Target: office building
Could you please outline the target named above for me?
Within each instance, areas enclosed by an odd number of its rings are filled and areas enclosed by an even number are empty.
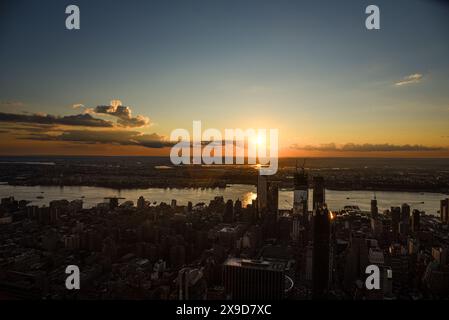
[[[375,198],[371,200],[371,210],[370,208],[371,217],[376,218],[378,215],[378,209],[376,196],[373,197]]]
[[[324,178],[321,176],[317,176],[313,178],[313,208],[314,210],[324,205],[325,203],[325,195]]]
[[[312,293],[314,299],[321,299],[326,297],[328,291],[329,281],[330,250],[330,213],[328,209],[324,207],[319,207],[314,211],[313,220],[313,248]]]
[[[294,185],[293,214],[300,216],[300,221],[308,220],[308,177],[303,168],[302,167],[301,171],[296,170],[294,177]]]
[[[286,280],[286,273],[288,269],[288,262],[281,260],[255,260],[235,258],[230,258],[224,262],[224,282],[226,298],[234,300],[278,300],[283,299],[284,295]]]
[[[447,198],[440,201],[440,214],[441,222],[445,224],[448,224],[449,222],[449,198]]]
[[[405,203],[401,205],[401,219],[404,224],[409,224],[410,222],[410,218],[411,210],[409,205]]]
[[[392,229],[393,237],[396,239],[399,233],[399,226],[401,219],[401,208],[399,207],[391,207],[391,212],[390,210],[391,216]]]
[[[414,209],[412,213],[411,222],[411,231],[414,232],[418,232],[420,229],[420,211],[416,209]]]
[[[268,185],[267,176],[263,175],[258,175],[257,192],[257,209],[259,217],[267,210],[268,200]]]

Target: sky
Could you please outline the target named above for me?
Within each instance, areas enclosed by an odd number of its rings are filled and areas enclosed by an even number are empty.
[[[384,1],[215,0],[163,1],[35,1],[7,0],[0,3],[0,155],[58,154],[76,155],[167,155],[170,149],[168,138],[172,130],[180,127],[192,131],[192,121],[200,120],[205,128],[275,128],[279,130],[280,156],[449,157],[449,5],[443,1],[412,0]],[[80,7],[80,30],[66,30],[65,7],[74,3]],[[374,3],[380,8],[380,30],[367,30],[365,8]]]

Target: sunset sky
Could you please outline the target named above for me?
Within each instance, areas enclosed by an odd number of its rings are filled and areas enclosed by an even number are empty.
[[[449,157],[449,6],[442,1],[287,1],[283,0],[101,1],[15,1],[0,3],[0,155],[169,155],[169,133],[176,128],[192,129],[192,120],[201,120],[205,128],[279,128],[281,156],[306,156]],[[381,8],[381,30],[368,31],[365,27],[365,6],[374,3]],[[79,5],[81,13],[81,30],[65,29],[65,7],[70,4]]]

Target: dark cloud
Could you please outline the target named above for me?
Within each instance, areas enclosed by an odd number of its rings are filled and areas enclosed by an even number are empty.
[[[98,106],[94,109],[90,111],[99,114],[105,114],[116,117],[118,118],[117,123],[124,127],[142,127],[150,125],[150,118],[139,115],[135,117],[132,116],[132,112],[130,107],[121,105],[121,102],[118,100],[113,100],[110,105],[104,105]]]
[[[89,114],[82,114],[66,116],[57,116],[45,114],[20,114],[4,113],[0,113],[0,122],[19,123],[26,123],[38,125],[38,124],[45,125],[60,125],[75,126],[98,127],[114,127],[112,122],[94,118]]]
[[[360,144],[348,143],[343,145],[339,147],[334,143],[330,143],[328,144],[324,144],[313,146],[311,145],[301,146],[297,144],[293,144],[291,147],[292,149],[312,151],[327,151],[358,152],[379,152],[402,151],[436,151],[445,150],[445,148],[420,145],[411,145],[407,144],[403,145],[385,144]]]
[[[53,125],[35,124],[17,124],[12,125],[7,123],[6,125],[5,123],[4,129],[6,129],[10,131],[17,131],[36,132],[45,132],[53,129],[57,126]]]
[[[93,144],[99,143],[104,144],[129,145],[132,146],[140,146],[148,148],[161,148],[174,145],[168,141],[167,141],[161,136],[155,133],[151,134],[144,134],[134,131],[124,131],[118,130],[108,131],[76,130],[68,130],[56,135],[45,133],[44,134],[38,133],[30,133],[20,139],[47,141],[62,141],[82,143]]]

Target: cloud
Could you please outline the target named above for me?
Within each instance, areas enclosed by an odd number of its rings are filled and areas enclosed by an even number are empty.
[[[3,107],[20,107],[24,106],[24,103],[20,101],[10,100],[3,100],[5,101],[0,101],[0,106]]]
[[[37,124],[11,124],[7,123],[3,128],[11,132],[12,131],[17,131],[36,132],[46,132],[55,128],[55,125]]]
[[[110,105],[100,105],[93,109],[88,109],[87,113],[88,112],[92,112],[98,114],[104,114],[112,116],[118,118],[117,122],[120,126],[125,127],[145,127],[150,125],[150,118],[140,115],[133,118],[131,108],[127,106],[123,106],[121,100],[112,100]]]
[[[395,86],[402,86],[410,84],[419,83],[423,78],[423,74],[417,73],[406,76],[399,81],[395,83]]]
[[[386,144],[361,144],[347,143],[343,145],[338,147],[335,143],[331,143],[327,144],[322,144],[314,146],[310,145],[301,146],[297,144],[291,145],[291,149],[311,151],[327,151],[350,152],[380,152],[403,151],[434,151],[447,150],[442,147],[436,147],[420,145],[412,145],[408,144],[402,145],[397,145],[385,143]]]
[[[74,109],[84,108],[85,107],[84,104],[79,103],[77,104],[73,104],[72,107]]]
[[[359,144],[347,143],[342,148],[343,151],[432,151],[445,150],[441,147],[436,147],[420,145],[413,145],[407,144],[403,145],[381,144]]]
[[[66,116],[57,116],[46,114],[20,114],[4,113],[0,113],[0,122],[15,123],[28,123],[38,125],[38,124],[47,125],[58,125],[75,126],[98,127],[114,127],[112,122],[94,118],[89,114],[82,114]]]
[[[45,133],[31,133],[19,139],[46,141],[61,141],[94,144],[98,143],[103,144],[128,145],[131,146],[140,146],[148,148],[160,148],[172,146],[172,142],[165,140],[165,138],[155,133],[151,134],[143,134],[137,131],[109,130],[102,131],[84,130],[68,130],[56,135]]]
[[[335,143],[330,143],[326,144],[321,144],[317,146],[309,145],[307,145],[301,148],[301,147],[296,144],[294,145],[296,149],[301,149],[309,151],[336,151],[337,149],[337,147]]]

